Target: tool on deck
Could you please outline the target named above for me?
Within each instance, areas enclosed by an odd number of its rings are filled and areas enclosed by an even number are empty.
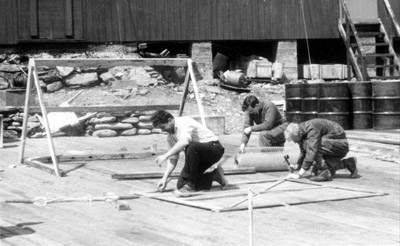
[[[291,165],[289,161],[289,155],[285,155],[284,158],[285,162],[288,166],[289,171],[292,173],[293,173],[294,169]]]
[[[43,207],[50,203],[63,202],[73,202],[78,201],[89,202],[90,206],[93,201],[105,201],[110,203],[114,205],[116,209],[120,211],[123,210],[130,210],[129,205],[125,202],[119,200],[128,200],[140,197],[136,195],[124,196],[117,196],[114,192],[109,192],[104,194],[104,196],[94,197],[88,195],[83,197],[75,198],[69,198],[65,197],[53,198],[52,199],[44,197],[37,197],[33,199],[24,199],[6,200],[3,202],[8,203],[18,203],[33,204],[40,207]]]

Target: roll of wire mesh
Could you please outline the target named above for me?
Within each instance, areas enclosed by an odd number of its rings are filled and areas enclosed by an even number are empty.
[[[289,145],[291,146],[279,147],[247,147],[245,153],[236,155],[235,158],[235,164],[239,167],[254,167],[257,172],[280,171],[288,170],[288,166],[284,158],[285,155],[289,155],[290,161],[294,164],[298,158],[300,153],[299,148],[295,145]]]

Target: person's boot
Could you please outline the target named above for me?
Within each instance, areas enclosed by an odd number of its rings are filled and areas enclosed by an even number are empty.
[[[323,170],[322,170],[320,174],[318,176],[312,177],[309,179],[312,181],[319,182],[332,181],[332,177],[331,172],[327,169]]]
[[[358,170],[356,165],[357,163],[357,158],[355,157],[350,157],[342,159],[343,163],[345,168],[349,170],[351,174],[350,173],[350,178],[356,178],[358,174]]]
[[[215,181],[221,185],[221,190],[226,190],[228,186],[228,182],[226,178],[225,177],[224,172],[221,166],[218,166],[213,172],[213,181]]]

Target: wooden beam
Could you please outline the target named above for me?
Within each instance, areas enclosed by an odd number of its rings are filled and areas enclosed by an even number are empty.
[[[28,165],[36,168],[51,174],[56,175],[57,175],[56,172],[53,167],[47,164],[45,164],[39,161],[28,158],[30,159],[25,159],[23,162]],[[60,177],[61,177],[65,176],[65,172],[63,170],[59,169],[59,173]]]
[[[82,106],[60,107],[46,107],[47,112],[116,112],[137,111],[160,110],[160,109],[169,110],[179,110],[179,105],[175,104],[169,104],[171,105],[165,104],[167,105],[146,105],[124,106]],[[41,113],[41,107],[29,107],[29,111],[32,113]]]
[[[105,154],[98,154],[76,155],[59,155],[57,156],[57,160],[61,162],[85,161],[107,160],[133,159],[141,159],[151,157],[160,153],[147,152],[144,152],[140,153],[127,153]],[[43,157],[29,158],[32,160],[38,161],[44,164],[53,162],[50,156],[45,156]]]
[[[101,59],[91,58],[86,59],[34,59],[37,66],[48,66],[52,67],[56,66],[77,67],[84,67],[107,68],[119,66],[172,66],[185,67],[188,65],[187,62],[188,59],[182,58],[123,58],[125,59],[117,58]]]
[[[154,171],[152,172],[139,172],[128,174],[112,174],[111,177],[113,179],[139,179],[156,178],[160,178],[163,176],[164,172]],[[227,175],[248,174],[256,173],[255,168],[234,168],[232,169],[224,169],[224,174]],[[179,177],[180,173],[180,172],[176,171],[172,173],[171,173],[170,177]]]

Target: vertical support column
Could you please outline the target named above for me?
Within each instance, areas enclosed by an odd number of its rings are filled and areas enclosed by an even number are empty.
[[[198,76],[200,74],[202,78],[205,79],[212,79],[213,77],[212,72],[213,68],[212,59],[212,46],[211,42],[196,42],[192,44],[192,48],[191,52],[192,56],[192,59],[196,64],[197,71],[199,74],[195,74]]]
[[[297,41],[279,41],[278,44],[276,58],[276,62],[281,63],[285,64],[284,65],[283,71],[287,79],[291,79],[296,80],[298,79],[298,69],[297,48]]]

